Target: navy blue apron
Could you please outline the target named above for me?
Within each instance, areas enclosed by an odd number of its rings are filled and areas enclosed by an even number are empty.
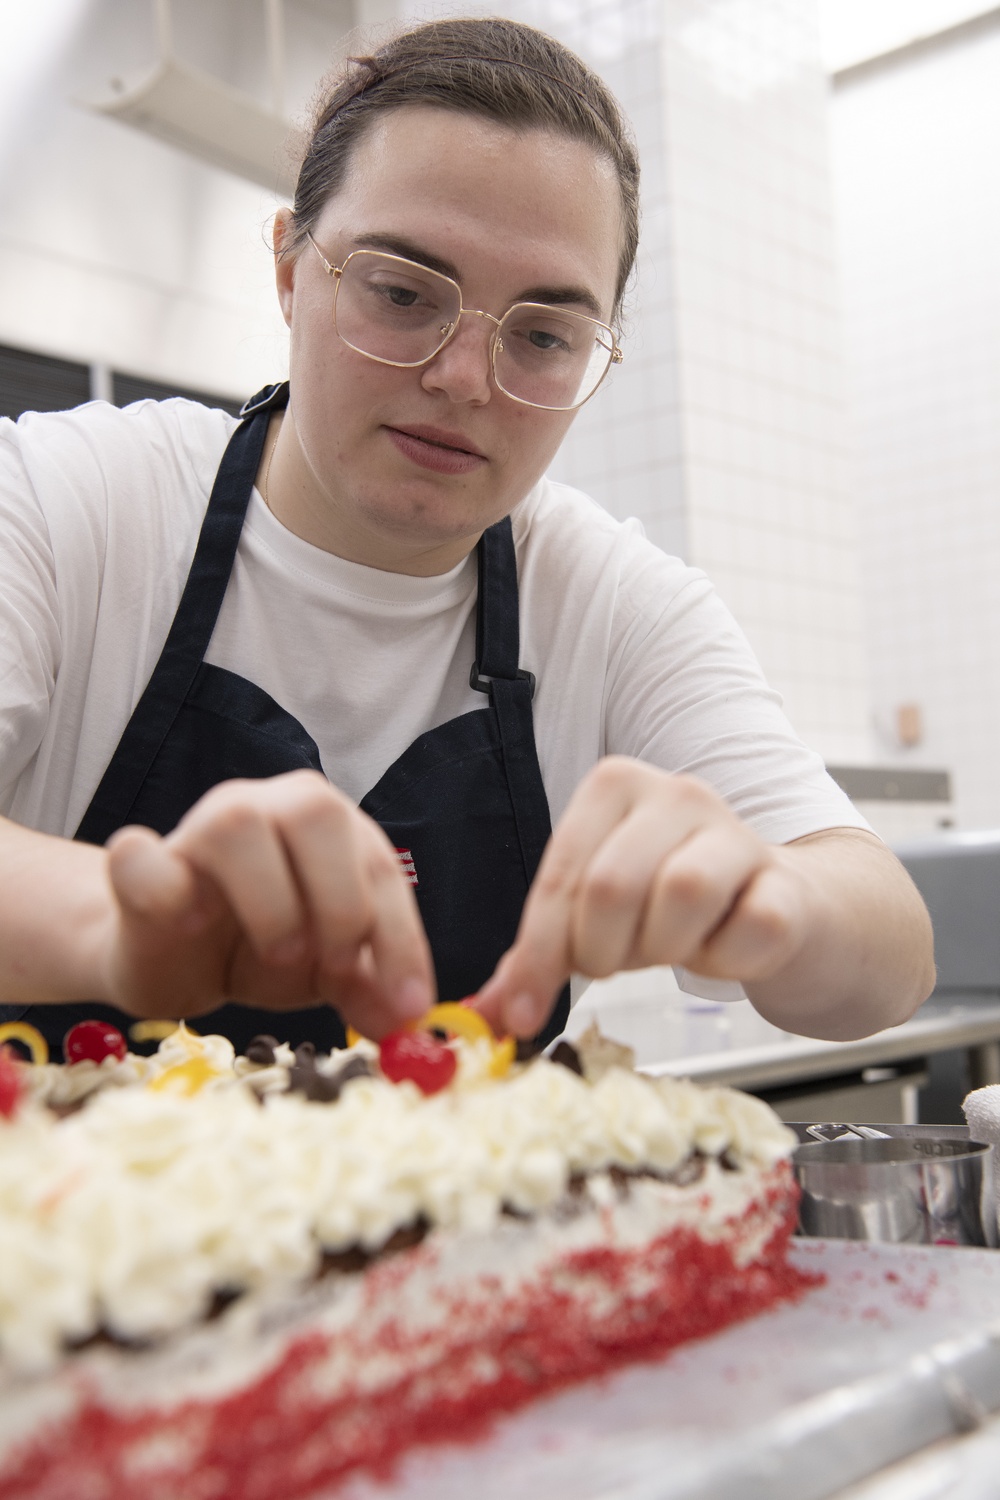
[[[519,669],[518,585],[511,525],[507,518],[485,531],[478,545],[477,644],[469,683],[488,696],[488,707],[468,712],[418,737],[363,799],[360,807],[381,825],[416,877],[415,892],[433,955],[440,999],[457,1000],[481,988],[514,938],[524,900],[552,828],[535,747],[531,704],[535,678]],[[266,388],[247,403],[218,470],[190,571],[161,655],[75,836],[98,845],[125,824],[142,824],[166,835],[205,791],[227,779],[267,777],[302,768],[323,771],[317,746],[305,728],[259,687],[238,675],[204,661],[230,576],[272,412],[287,405],[288,384]],[[271,1033],[293,1045],[310,1040],[322,1051],[345,1044],[343,1024],[335,1011],[325,1006],[276,1013],[228,1003],[191,1023],[200,1031],[225,1034],[240,1051],[257,1033]],[[56,1059],[67,1028],[88,1016],[109,1020],[126,1033],[132,1018],[105,1004],[84,1003],[0,1009],[0,1021],[22,1015],[44,1033]],[[563,1030],[570,1005],[567,985],[539,1039],[547,1042]]]

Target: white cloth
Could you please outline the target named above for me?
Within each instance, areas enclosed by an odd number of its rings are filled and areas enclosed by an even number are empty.
[[[971,1092],[966,1097],[962,1106],[972,1139],[992,1145],[1000,1152],[1000,1085],[990,1085]]]
[[[101,403],[0,424],[0,811],[25,825],[55,834],[73,835],[158,657],[187,573],[212,482],[235,420],[220,411],[177,399],[120,409]],[[791,728],[743,636],[703,574],[649,544],[636,521],[620,524],[580,492],[542,480],[512,514],[520,583],[521,664],[537,675],[534,734],[554,824],[586,771],[606,753],[620,753],[706,779],[766,840],[782,842],[831,826],[868,826]],[[257,683],[301,722],[315,739],[328,777],[357,801],[420,733],[486,702],[467,683],[475,645],[476,564],[474,555],[443,577],[420,578],[371,570],[316,549],[282,527],[254,491],[233,573],[207,659]]]

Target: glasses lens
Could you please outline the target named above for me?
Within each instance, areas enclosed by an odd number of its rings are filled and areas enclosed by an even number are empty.
[[[413,262],[387,254],[359,250],[348,258],[338,285],[336,308],[337,330],[344,341],[363,354],[398,365],[420,365],[429,359],[442,345],[460,313],[461,297],[457,286],[448,279]]]
[[[591,318],[562,309],[536,304],[518,304],[505,315],[498,332],[495,357],[496,382],[506,393],[521,401],[553,409],[570,409],[587,400],[601,382],[611,362],[614,346],[612,331]]]

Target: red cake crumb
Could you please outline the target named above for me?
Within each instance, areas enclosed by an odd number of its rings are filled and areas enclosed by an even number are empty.
[[[639,1360],[656,1359],[677,1346],[800,1295],[823,1278],[798,1271],[785,1260],[795,1216],[793,1193],[784,1178],[769,1197],[786,1208],[783,1222],[753,1265],[737,1267],[725,1243],[708,1244],[688,1230],[676,1230],[638,1249],[594,1248],[569,1255],[506,1302],[481,1281],[471,1283],[469,1301],[454,1300],[456,1339],[429,1367],[403,1376],[393,1388],[324,1390],[321,1374],[331,1346],[327,1336],[313,1331],[294,1339],[277,1366],[242,1391],[215,1401],[187,1402],[171,1408],[113,1413],[89,1400],[71,1421],[38,1436],[6,1469],[0,1483],[0,1500],[229,1500],[307,1500],[357,1467],[384,1473],[404,1451],[418,1444],[466,1441],[481,1436],[498,1415],[573,1383]],[[426,1241],[369,1272],[369,1296],[387,1301],[418,1258],[433,1254]],[[439,1345],[441,1332],[416,1334],[391,1323],[383,1324],[377,1348],[397,1352],[404,1366],[424,1344]],[[593,1287],[594,1295],[579,1302],[581,1279]]]

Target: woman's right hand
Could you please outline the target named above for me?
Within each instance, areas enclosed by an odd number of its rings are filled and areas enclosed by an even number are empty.
[[[194,1017],[229,1001],[276,1011],[330,1003],[358,1030],[376,1039],[425,1011],[434,1001],[433,963],[414,897],[389,841],[379,826],[317,772],[298,771],[266,779],[227,781],[207,792],[166,838],[138,825],[121,829],[108,841],[106,859],[112,896],[102,930],[98,923],[98,970],[103,976],[101,998],[139,1017]]]

